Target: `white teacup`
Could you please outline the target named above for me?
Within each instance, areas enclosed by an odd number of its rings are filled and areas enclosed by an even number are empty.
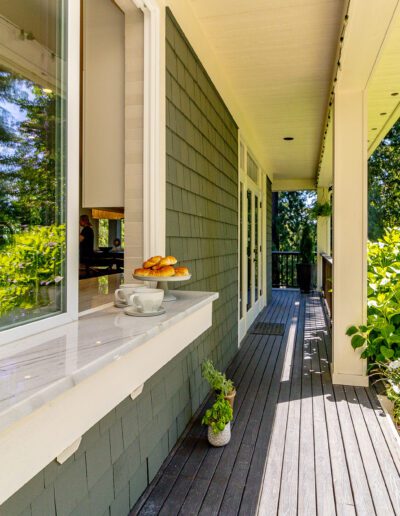
[[[156,312],[160,307],[163,300],[164,295],[164,291],[161,289],[155,289],[147,288],[147,289],[137,292],[130,296],[129,303],[133,305],[137,310],[138,312],[145,313]]]
[[[131,296],[137,292],[147,291],[149,287],[142,286],[135,284],[124,284],[119,286],[121,287],[115,291],[115,302],[122,304],[131,305],[132,301],[130,300]]]

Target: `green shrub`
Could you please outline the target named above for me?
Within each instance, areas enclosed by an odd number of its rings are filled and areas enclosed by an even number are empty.
[[[41,287],[62,282],[63,264],[66,252],[65,247],[66,230],[64,225],[40,226],[27,229],[14,235],[12,241],[0,249],[0,315],[5,314],[16,308],[23,308],[27,309],[39,306],[41,302],[39,294]]]
[[[202,419],[202,424],[207,425],[211,427],[214,434],[216,434],[224,430],[225,426],[233,419],[233,412],[231,407],[228,401],[224,399],[222,392],[217,398],[215,402],[210,409],[206,410],[205,414]]]
[[[381,362],[400,359],[400,228],[386,229],[383,239],[368,243],[368,316],[366,325],[352,326],[345,333],[351,337],[351,344],[354,349],[364,347],[361,357],[366,358],[371,362]]]

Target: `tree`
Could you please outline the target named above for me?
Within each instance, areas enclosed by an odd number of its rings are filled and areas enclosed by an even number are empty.
[[[0,106],[1,110],[0,127],[0,221],[7,221],[19,225],[48,225],[62,222],[62,213],[58,213],[59,207],[58,197],[64,186],[57,177],[62,176],[57,169],[61,161],[60,145],[56,141],[61,133],[60,118],[58,114],[60,107],[60,98],[52,92],[44,92],[41,87],[11,72],[1,70],[0,75]]]
[[[398,120],[377,148],[370,158],[368,163],[369,209],[369,239],[375,241],[383,236],[385,228],[400,226],[400,120]]]
[[[286,251],[294,251],[299,250],[301,235],[305,226],[309,226],[314,247],[316,246],[316,221],[310,216],[310,206],[315,202],[316,196],[315,192],[307,191],[296,191],[292,192],[280,192],[278,198],[278,203],[273,224],[276,225],[277,237],[274,242],[279,242],[279,249],[275,250]]]

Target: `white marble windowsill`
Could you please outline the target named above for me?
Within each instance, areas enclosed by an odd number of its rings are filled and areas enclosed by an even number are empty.
[[[121,309],[109,307],[82,317],[77,321],[0,348],[0,451],[3,466],[14,471],[9,477],[0,482],[0,504],[15,491],[133,391],[141,385],[212,324],[212,302],[218,298],[218,293],[176,291],[176,302],[164,303],[166,314],[156,317],[138,318],[125,315]],[[21,468],[17,456],[20,452]]]

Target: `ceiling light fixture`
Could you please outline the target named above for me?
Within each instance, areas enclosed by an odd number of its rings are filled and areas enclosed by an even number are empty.
[[[294,140],[294,137],[284,137],[283,140],[287,141],[291,141]]]

